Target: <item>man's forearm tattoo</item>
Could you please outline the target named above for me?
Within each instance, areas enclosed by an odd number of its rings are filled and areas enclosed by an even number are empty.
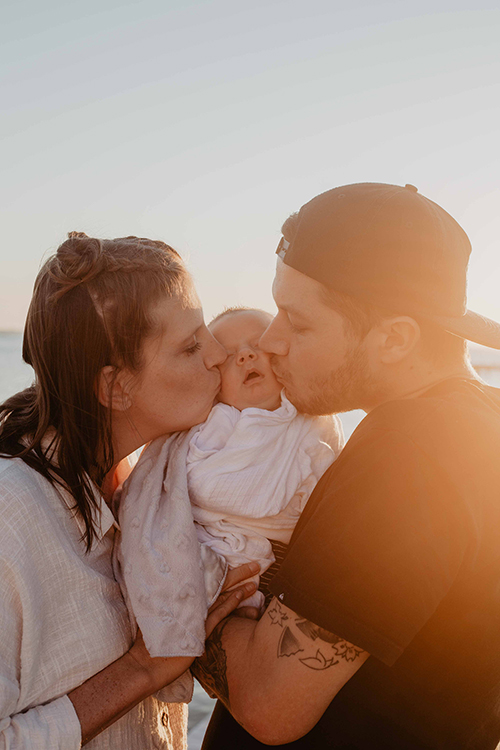
[[[288,656],[292,656],[304,651],[300,643],[295,636],[292,631],[288,626],[285,626],[281,634],[278,645],[278,657]]]
[[[226,653],[222,644],[222,632],[230,619],[225,619],[215,627],[212,633],[206,642],[206,648],[205,653],[194,661],[191,670],[200,683],[209,693],[214,694],[229,708],[229,689],[227,679],[227,662]]]
[[[279,602],[275,600],[273,606],[267,611],[273,625],[278,625],[282,630],[278,644],[277,654],[278,658],[295,656],[300,653],[304,655],[298,657],[300,662],[310,669],[319,670],[324,670],[339,664],[341,660],[353,662],[364,652],[345,640],[333,634],[302,617],[290,617],[283,609]],[[319,642],[313,654],[309,656],[307,647],[308,641]],[[301,640],[294,634],[293,629],[297,630],[309,640]]]

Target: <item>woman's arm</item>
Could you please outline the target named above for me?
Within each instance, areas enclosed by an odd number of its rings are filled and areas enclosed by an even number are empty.
[[[5,717],[0,719],[0,748],[11,750],[79,750],[81,746],[79,721],[72,705],[67,696],[63,696],[55,700],[24,712]]]
[[[40,619],[40,607],[35,606],[40,587],[38,578],[23,576],[22,566],[28,554],[25,548],[23,557],[18,554],[9,555],[7,529],[0,525],[0,535],[2,550],[0,558],[0,672],[0,750],[78,750],[81,746],[81,732],[77,715],[67,695],[54,696],[45,686],[45,698],[37,705],[27,708],[30,704],[37,703],[36,696],[41,692],[37,676],[30,671],[29,666],[39,655],[39,648],[44,639],[40,634],[43,626],[29,610],[28,602],[35,602],[34,608]],[[6,511],[1,517],[6,526]]]
[[[0,558],[0,579],[2,583],[0,594],[0,750],[76,750],[121,717],[135,705],[177,677],[189,666],[191,658],[151,659],[140,636],[129,651],[69,693],[26,709],[22,708],[27,692],[34,689],[35,677],[28,673],[20,685],[21,653],[25,653],[28,662],[36,657],[36,651],[40,644],[36,634],[40,633],[35,617],[25,611],[31,601],[35,607],[38,593],[36,583],[37,579],[32,576],[23,576],[14,556],[10,559]],[[207,622],[207,634],[232,611],[242,599],[255,591],[251,583],[248,588],[240,586],[236,590],[222,594],[210,610]],[[238,584],[255,572],[252,566],[243,566],[237,571],[233,571],[227,586]]]
[[[68,695],[78,718],[81,728],[82,746],[124,715],[137,704],[181,675],[191,665],[192,657],[176,657],[151,659],[147,653],[140,636],[130,651],[72,691]]]
[[[120,658],[68,694],[81,724],[82,745],[86,743],[120,718],[138,703],[174,680],[190,667],[195,657],[183,657],[151,658],[146,649],[140,632],[138,637],[130,650]],[[207,638],[218,624],[234,610],[240,601],[255,591],[255,584],[249,582],[222,594],[210,609],[207,620]],[[254,564],[248,564],[231,571],[226,582],[225,589],[235,586],[253,574],[258,567]]]

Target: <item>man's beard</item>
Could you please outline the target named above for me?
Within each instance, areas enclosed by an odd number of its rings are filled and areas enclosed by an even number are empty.
[[[325,377],[313,377],[307,383],[307,393],[295,392],[294,387],[287,384],[293,382],[290,372],[283,373],[286,395],[299,412],[315,416],[334,414],[365,408],[380,397],[380,387],[376,386],[371,375],[366,352],[359,343],[351,352],[348,359],[335,371],[330,373]]]

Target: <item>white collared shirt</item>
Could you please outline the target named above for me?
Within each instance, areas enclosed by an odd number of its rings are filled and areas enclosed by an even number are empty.
[[[125,653],[132,644],[133,636],[126,608],[111,566],[115,518],[100,497],[100,530],[88,555],[82,540],[82,522],[69,507],[73,498],[51,486],[49,482],[19,459],[0,459],[0,750],[75,750],[81,747],[81,730],[77,715],[67,693]],[[186,747],[186,707],[182,703],[171,707],[150,696],[86,745],[91,750],[147,750],[155,748],[181,750]]]

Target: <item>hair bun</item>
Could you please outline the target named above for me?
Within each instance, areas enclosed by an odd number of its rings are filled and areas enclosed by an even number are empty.
[[[67,235],[68,239],[78,238],[81,239],[90,239],[88,235],[86,233],[82,232],[74,231],[69,231]]]
[[[104,270],[106,263],[106,257],[102,249],[102,243],[99,239],[93,238],[82,232],[73,231],[68,233],[68,239],[60,245],[54,258],[51,270],[51,277],[58,282],[58,288],[54,299],[58,299],[70,290],[83,283],[88,282]]]

